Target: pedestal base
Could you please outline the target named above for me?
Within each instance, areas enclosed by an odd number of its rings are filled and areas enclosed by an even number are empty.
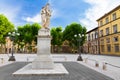
[[[7,61],[16,61],[14,56],[10,56],[9,60]]]
[[[80,54],[77,59],[77,61],[83,61],[82,56]]]
[[[39,70],[35,69],[32,69],[32,64],[31,63],[29,64],[17,71],[12,74],[15,76],[27,75],[25,76],[30,75],[32,76],[33,75],[62,75],[69,74],[69,73],[62,64],[58,63],[55,64],[54,69],[37,69]]]
[[[37,57],[32,63],[32,69],[53,69],[54,68],[54,64],[50,55],[41,55],[37,56]]]

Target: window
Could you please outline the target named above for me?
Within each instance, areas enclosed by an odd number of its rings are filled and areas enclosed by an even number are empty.
[[[95,32],[95,39],[98,38],[98,32]]]
[[[93,39],[93,33],[92,35],[92,41]]]
[[[103,30],[100,30],[100,35],[103,36]]]
[[[90,41],[90,34],[88,34],[88,41]]]
[[[88,42],[88,35],[86,35],[87,39]]]
[[[107,46],[107,51],[110,52],[111,50],[111,45],[109,43]]]
[[[103,44],[104,44],[104,39],[101,39],[100,43]]]
[[[102,20],[101,22],[100,20],[100,26],[104,25],[103,24]]]
[[[115,25],[113,25],[113,33],[116,33],[117,31],[117,24]]]
[[[96,52],[97,50],[97,45],[96,47]]]
[[[109,33],[109,28],[106,28],[106,35],[110,34]]]
[[[114,46],[115,52],[119,52],[119,44],[115,44]]]
[[[110,38],[107,38],[106,41],[106,43],[110,43]]]
[[[108,16],[106,19],[106,25],[109,21]]]
[[[104,45],[101,45],[101,52],[104,52]]]
[[[113,16],[113,20],[117,19],[116,18],[116,13],[115,13],[111,16]]]
[[[118,36],[113,38],[114,42],[117,42],[118,40]]]

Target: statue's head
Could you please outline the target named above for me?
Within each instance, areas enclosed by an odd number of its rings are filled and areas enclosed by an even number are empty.
[[[45,4],[49,6],[50,4],[49,3]]]
[[[49,7],[50,5],[51,4],[47,3],[46,6]]]

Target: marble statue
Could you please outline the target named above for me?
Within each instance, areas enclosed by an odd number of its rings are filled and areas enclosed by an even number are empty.
[[[49,26],[50,24],[50,19],[51,15],[50,6],[48,3],[47,5],[43,7],[41,11],[42,27],[43,28],[39,29],[37,37],[37,54],[36,58],[31,62],[33,63],[30,63],[24,67],[13,73],[13,75],[58,75],[56,74],[60,75],[69,74],[67,70],[65,69],[64,65],[63,65],[60,63],[54,63],[53,59],[52,58],[50,50],[52,49],[50,49],[51,43],[51,38]]]
[[[44,28],[48,28],[50,24],[50,22],[51,12],[49,3],[47,3],[46,6],[43,7],[41,11],[41,15],[42,27]]]

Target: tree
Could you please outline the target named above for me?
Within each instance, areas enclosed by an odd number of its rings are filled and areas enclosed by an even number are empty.
[[[8,33],[9,32],[15,31],[14,30],[14,25],[2,14],[0,14],[0,43],[5,43],[5,38],[4,38]]]
[[[62,40],[62,27],[58,27],[56,28],[52,28],[51,30],[51,34],[52,38],[51,43],[53,46],[54,49],[56,44],[60,49],[60,45],[61,46],[63,41]]]
[[[86,37],[86,31],[87,31],[85,27],[81,27],[83,26],[77,23],[73,23],[69,25],[67,25],[67,26],[63,32],[63,38],[64,42],[65,40],[69,41],[69,45],[73,48],[77,48],[78,46],[78,44],[77,39],[80,38],[82,39],[80,43],[82,43],[80,45],[82,46],[85,41]],[[78,36],[80,35],[84,35],[82,37]],[[77,35],[77,37],[74,36]]]
[[[34,40],[36,44],[37,43],[37,39],[36,35],[38,35],[38,30],[42,27],[37,23],[35,23],[31,25],[30,24],[26,24],[23,26],[18,26],[17,32],[20,33],[20,36],[19,36],[17,41],[18,43],[21,47],[22,49],[23,45],[29,44],[29,49],[31,49],[32,40],[33,42]]]
[[[37,37],[36,37],[38,34],[38,30],[42,28],[41,27],[38,23],[35,23],[31,25],[32,32],[33,36],[33,39],[37,45]]]

